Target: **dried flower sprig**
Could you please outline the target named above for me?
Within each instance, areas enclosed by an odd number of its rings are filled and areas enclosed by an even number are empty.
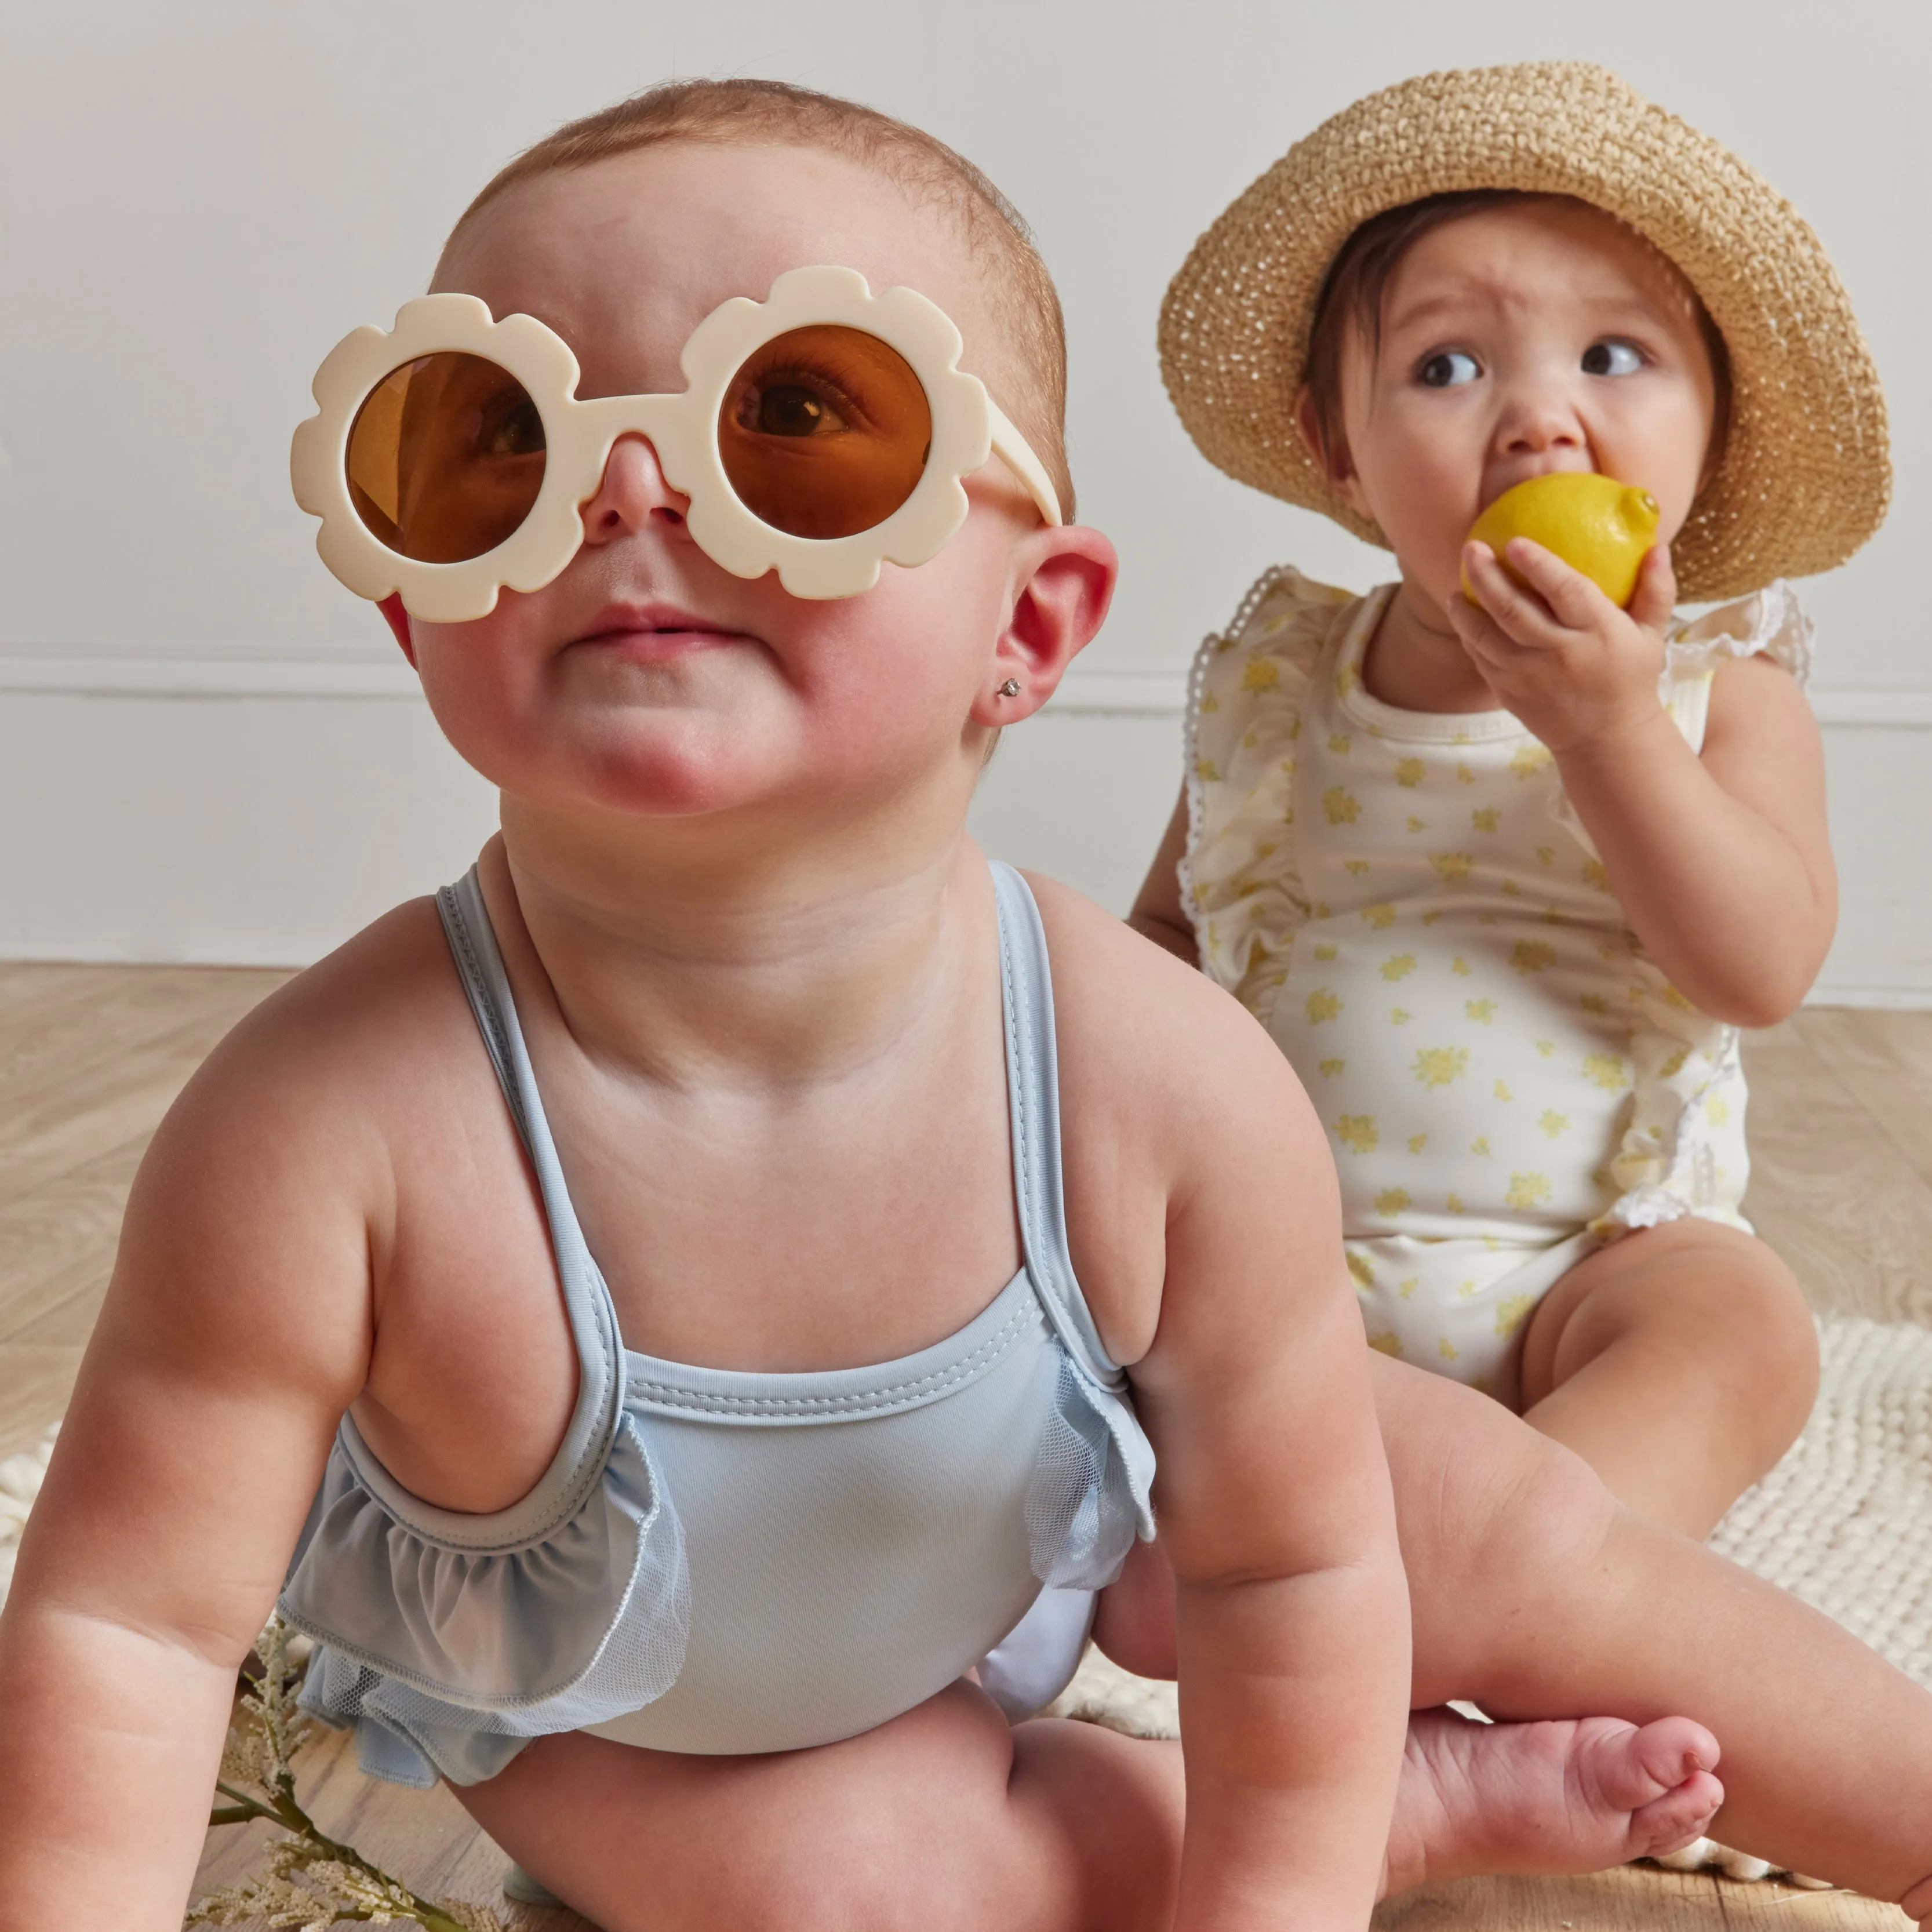
[[[215,1789],[228,1802],[212,1809],[211,1826],[267,1820],[290,1834],[265,1846],[266,1872],[199,1900],[184,1918],[184,1928],[234,1925],[257,1917],[272,1927],[308,1932],[343,1923],[416,1924],[425,1932],[509,1932],[496,1912],[461,1901],[425,1900],[348,1846],[322,1832],[296,1799],[292,1760],[313,1735],[314,1723],[296,1702],[302,1669],[290,1652],[296,1633],[279,1616],[272,1618],[256,1647],[262,1675],[242,1698],[242,1724],[230,1731]]]

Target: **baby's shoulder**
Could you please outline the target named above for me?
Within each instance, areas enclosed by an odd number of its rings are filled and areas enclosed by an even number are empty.
[[[1202,1116],[1236,1117],[1250,1103],[1266,1109],[1296,1089],[1293,1073],[1245,1008],[1213,981],[1071,889],[1050,879],[1029,874],[1047,935],[1053,978],[1063,1109],[1071,1119],[1117,1120],[1128,1138],[1148,1133],[1154,1146],[1172,1148]]]
[[[430,899],[398,907],[277,990],[236,1025],[197,1070],[164,1120],[150,1156],[177,1174],[195,1176],[193,1191],[208,1201],[224,1198],[235,1208],[272,1196],[281,1206],[332,1197],[340,1205],[388,1191],[398,1150],[419,1143],[432,1118],[448,1118],[451,1080],[477,1061],[483,1084],[493,1084]]]

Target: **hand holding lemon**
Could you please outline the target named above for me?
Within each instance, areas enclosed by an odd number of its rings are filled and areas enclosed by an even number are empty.
[[[1595,584],[1619,608],[1629,606],[1643,560],[1655,542],[1660,513],[1657,501],[1648,491],[1598,474],[1557,473],[1532,478],[1503,493],[1482,512],[1468,532],[1468,541],[1486,544],[1507,571],[1507,544],[1520,536],[1537,542]],[[1461,579],[1463,594],[1472,604],[1480,604],[1465,571]]]

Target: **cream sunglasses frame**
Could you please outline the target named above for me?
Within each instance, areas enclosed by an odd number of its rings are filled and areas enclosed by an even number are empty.
[[[365,326],[346,337],[325,359],[312,384],[320,413],[298,425],[292,442],[290,472],[298,505],[322,520],[316,547],[324,563],[348,589],[373,602],[398,593],[411,615],[437,623],[470,621],[490,614],[502,589],[534,592],[556,578],[583,543],[580,507],[596,493],[615,442],[626,434],[646,436],[670,485],[688,499],[687,528],[701,550],[729,572],[751,579],[776,568],[784,590],[802,599],[844,598],[872,589],[885,561],[915,567],[935,556],[963,523],[969,506],[962,482],[996,454],[1024,486],[1048,525],[1063,521],[1056,493],[1041,462],[976,377],[956,368],[964,342],[956,326],[934,302],[904,286],[874,296],[858,272],[820,265],[781,274],[762,303],[736,296],[712,310],[687,338],[679,360],[688,386],[682,392],[578,400],[578,363],[566,343],[539,320],[520,312],[496,320],[482,300],[464,294],[430,294],[404,304],[390,332]],[[872,334],[906,359],[924,389],[932,418],[931,448],[920,480],[904,504],[878,525],[848,536],[818,540],[784,532],[758,518],[736,496],[722,464],[716,434],[718,413],[730,380],[756,348],[793,328],[841,324]],[[524,386],[544,422],[547,460],[540,491],[522,524],[492,550],[458,563],[434,563],[406,558],[382,544],[363,524],[352,502],[346,470],[349,437],[362,403],[395,369],[425,356],[451,350],[494,362]]]

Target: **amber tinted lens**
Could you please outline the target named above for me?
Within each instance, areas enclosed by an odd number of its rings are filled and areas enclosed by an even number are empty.
[[[850,536],[882,524],[909,498],[922,474],[931,441],[931,415],[925,392],[908,363],[890,346],[866,332],[839,325],[818,325],[790,332],[760,346],[739,370],[726,391],[718,422],[719,452],[724,471],[740,500],[759,519],[788,534],[822,540]]]
[[[364,524],[386,547],[412,559],[434,562],[459,562],[484,554],[507,538],[526,518],[541,489],[546,458],[544,424],[532,400],[516,379],[488,359],[446,351],[419,358],[393,371],[364,401],[351,430],[346,456],[351,498]]]

